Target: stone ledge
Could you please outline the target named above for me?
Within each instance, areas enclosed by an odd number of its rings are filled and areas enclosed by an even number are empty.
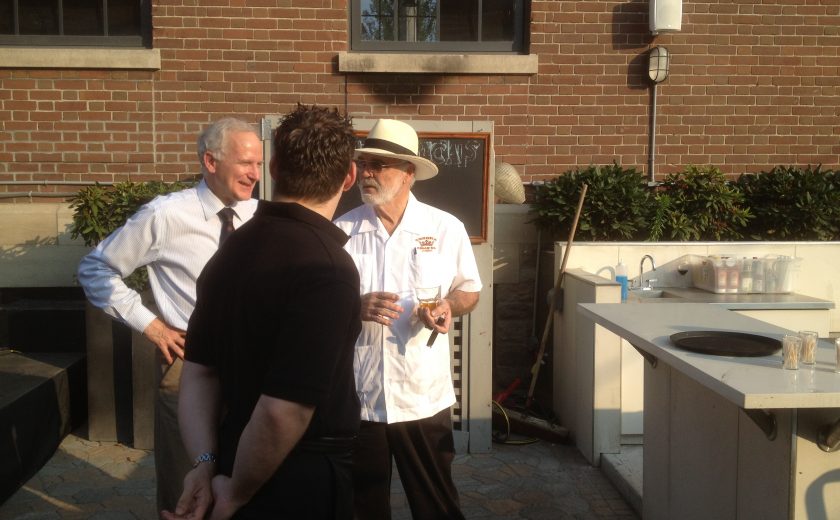
[[[118,69],[141,70],[159,70],[161,66],[160,50],[156,49],[83,48],[54,47],[0,47],[0,68],[79,69]]]
[[[486,54],[406,53],[377,53],[341,52],[338,56],[338,72],[353,73],[423,73],[446,74],[536,74],[538,70],[538,55],[527,55]]]

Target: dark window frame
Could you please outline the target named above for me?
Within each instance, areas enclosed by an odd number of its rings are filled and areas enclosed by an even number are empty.
[[[103,21],[103,35],[70,35],[60,34],[44,35],[20,34],[19,19],[19,4],[26,0],[12,0],[13,5],[14,29],[14,34],[0,34],[0,45],[7,46],[27,46],[36,47],[40,46],[67,47],[119,47],[152,48],[151,0],[138,0],[140,11],[140,27],[139,34],[133,35],[108,35],[108,0],[98,0],[102,3]],[[59,32],[63,32],[63,0],[56,0],[56,12],[59,22]]]
[[[394,52],[421,53],[425,52],[491,53],[522,54],[526,53],[527,44],[526,37],[528,33],[527,21],[529,17],[530,2],[526,0],[515,0],[515,13],[513,23],[513,31],[514,35],[512,41],[447,41],[425,42],[387,41],[373,41],[361,39],[361,0],[349,0],[350,12],[349,26],[351,52]],[[479,0],[477,6],[479,24],[481,23],[481,15],[482,4]],[[478,34],[480,39],[481,29],[479,25]]]

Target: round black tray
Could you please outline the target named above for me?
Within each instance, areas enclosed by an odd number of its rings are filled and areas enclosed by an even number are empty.
[[[673,344],[682,349],[705,354],[729,356],[754,357],[771,355],[779,351],[782,345],[780,340],[760,335],[728,331],[716,331],[690,331],[673,334],[670,338]]]

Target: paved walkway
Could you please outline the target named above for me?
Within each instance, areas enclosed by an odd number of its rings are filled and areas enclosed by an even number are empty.
[[[493,453],[457,456],[453,469],[465,516],[469,519],[502,520],[517,519],[557,520],[566,519],[601,519],[634,520],[638,518],[599,469],[589,466],[573,446],[554,445],[542,441],[526,445],[493,444]],[[0,520],[34,520],[73,519],[114,520],[155,519],[154,462],[150,452],[132,449],[118,444],[89,441],[71,434],[63,442],[53,457],[32,479],[4,504],[0,505]],[[398,482],[392,494],[395,520],[410,519],[407,503]]]

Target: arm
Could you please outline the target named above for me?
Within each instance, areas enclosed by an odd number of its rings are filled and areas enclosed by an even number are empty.
[[[111,316],[124,322],[134,329],[142,333],[161,351],[168,362],[172,363],[172,355],[183,358],[183,332],[166,324],[142,303],[141,296],[125,284],[124,278],[140,267],[155,261],[164,233],[163,227],[150,207],[144,206],[120,228],[110,235],[81,260],[77,273],[78,279],[91,303]]]
[[[419,316],[426,326],[440,333],[447,333],[451,324],[452,317],[461,316],[469,313],[477,306],[480,292],[467,292],[459,290],[452,290],[445,298],[441,299],[436,307],[430,311],[427,309],[419,309]]]
[[[313,416],[315,407],[262,395],[257,403],[253,413],[240,438],[234,463],[233,473],[230,478],[220,475],[213,480],[213,487],[216,503],[212,512],[211,519],[225,519],[230,517],[243,505],[248,502],[266,481],[272,476],[304,434]]]
[[[204,453],[217,453],[217,430],[220,418],[220,389],[218,377],[214,368],[185,360],[182,372],[178,408],[179,425],[183,442],[189,457],[193,459]],[[184,481],[184,490],[178,502],[174,514],[164,512],[162,516],[166,519],[185,518],[203,518],[213,501],[211,490],[211,481],[216,473],[216,462],[205,462],[200,464],[186,475]]]

